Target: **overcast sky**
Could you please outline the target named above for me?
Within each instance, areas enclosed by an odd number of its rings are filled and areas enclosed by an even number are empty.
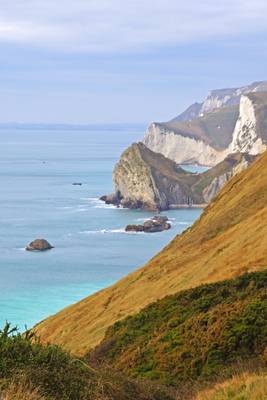
[[[210,89],[243,85],[255,81],[267,79],[267,4],[266,0],[225,0],[218,2],[211,0],[52,0],[0,0],[0,122],[65,122],[69,123],[122,122],[146,122],[167,120],[179,113],[192,102],[201,100]]]

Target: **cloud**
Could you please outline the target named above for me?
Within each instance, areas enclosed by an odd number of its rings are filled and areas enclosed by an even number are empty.
[[[5,42],[23,43],[40,47],[45,47],[65,51],[100,52],[133,52],[163,46],[170,46],[192,42],[257,33],[267,31],[266,21],[267,5],[266,0],[225,0],[219,3],[212,0],[188,0],[184,1],[176,0],[52,0],[0,0],[0,41]]]

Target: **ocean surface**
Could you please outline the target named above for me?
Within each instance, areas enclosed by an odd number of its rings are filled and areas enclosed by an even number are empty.
[[[146,234],[125,233],[124,228],[127,224],[141,222],[150,217],[151,213],[117,208],[106,205],[97,199],[102,195],[112,192],[112,170],[122,151],[131,143],[142,139],[145,126],[112,126],[90,126],[83,129],[63,127],[59,129],[41,127],[20,129],[8,127],[0,129],[0,322],[1,326],[7,321],[24,329],[25,325],[29,327],[66,306],[79,300],[88,295],[113,283],[133,270],[141,266],[160,250],[178,233],[182,232],[199,217],[201,210],[197,209],[172,210],[165,213],[172,220],[172,230],[160,233]],[[24,247],[35,238],[45,238],[56,248],[44,253],[25,252]],[[83,186],[73,186],[73,182],[81,182]],[[197,167],[189,167],[194,171]]]

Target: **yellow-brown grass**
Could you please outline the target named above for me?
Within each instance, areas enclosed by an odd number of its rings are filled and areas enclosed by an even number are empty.
[[[33,388],[28,384],[24,383],[18,383],[12,382],[9,386],[0,396],[1,400],[45,400],[45,398],[41,395],[37,389]]]
[[[205,390],[197,395],[196,400],[267,400],[267,375],[265,374],[260,375],[254,374],[244,374],[240,376],[236,376],[229,380],[223,383],[216,385],[213,389],[209,390]]]
[[[261,270],[267,268],[267,153],[262,156],[247,170],[234,177],[224,188],[213,202],[207,207],[199,220],[189,229],[181,235],[177,236],[169,245],[142,268],[132,273],[114,285],[93,295],[47,319],[36,327],[36,331],[43,341],[57,343],[77,354],[81,355],[100,342],[103,338],[107,328],[116,321],[130,314],[135,313],[148,304],[167,295],[202,284],[235,277],[249,271]]]

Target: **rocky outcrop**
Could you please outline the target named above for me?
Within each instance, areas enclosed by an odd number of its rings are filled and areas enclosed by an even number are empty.
[[[44,251],[52,249],[53,247],[47,240],[43,239],[37,239],[31,242],[31,243],[27,245],[25,249],[28,251]]]
[[[243,171],[255,160],[255,156],[248,155],[248,154],[235,153],[227,156],[224,161],[219,164],[203,174],[200,174],[200,180],[197,186],[201,186],[203,188],[202,193],[203,198],[205,203],[209,203],[229,180],[238,173]],[[200,184],[203,179],[204,184]],[[212,175],[214,177],[211,179]],[[208,180],[210,183],[208,184]]]
[[[115,193],[101,198],[105,202],[128,208],[139,208],[153,211],[156,210],[165,210],[171,208],[203,206],[211,200],[224,184],[228,180],[238,171],[247,167],[253,158],[247,155],[238,154],[230,155],[219,164],[204,173],[198,174],[188,172],[181,168],[174,162],[160,154],[154,152],[149,149],[142,143],[135,143],[126,150],[122,155],[113,172],[113,177]]]
[[[230,148],[230,152],[238,152],[256,155],[261,153],[266,150],[267,128],[267,93],[259,93],[257,94],[252,94],[241,97],[239,118],[238,118],[233,135],[233,139]]]
[[[174,162],[159,154],[151,151],[142,143],[135,143],[124,151],[119,161],[116,165],[113,172],[113,179],[115,190],[114,195],[108,196],[107,200],[115,199],[114,204],[129,208],[140,208],[153,211],[168,209],[170,204],[183,203],[191,202],[190,195],[183,185],[178,179],[177,173],[179,169]],[[185,171],[183,171],[180,167],[180,171],[183,175]]]
[[[152,233],[161,232],[165,230],[169,230],[171,228],[171,224],[168,221],[168,217],[164,216],[154,216],[154,217],[146,221],[145,221],[143,225],[140,224],[136,225],[127,225],[125,229],[126,232],[139,232]]]
[[[253,84],[245,87],[234,89],[225,89],[212,91],[203,103],[196,103],[189,107],[184,113],[168,122],[160,123],[152,123],[147,130],[143,141],[145,145],[155,152],[159,152],[178,163],[183,164],[194,163],[209,166],[214,166],[232,152],[244,151],[237,145],[237,138],[246,137],[248,142],[245,147],[252,147],[250,154],[259,154],[263,149],[261,141],[255,142],[253,136],[253,132],[250,135],[251,125],[253,130],[254,122],[250,123],[241,116],[244,108],[244,100],[248,95],[253,97],[256,105],[259,99],[267,90],[267,82],[257,82]],[[235,145],[232,147],[233,136],[235,136]],[[245,129],[241,135],[239,131]],[[249,113],[249,118],[253,115]],[[240,111],[239,107],[241,97]]]

